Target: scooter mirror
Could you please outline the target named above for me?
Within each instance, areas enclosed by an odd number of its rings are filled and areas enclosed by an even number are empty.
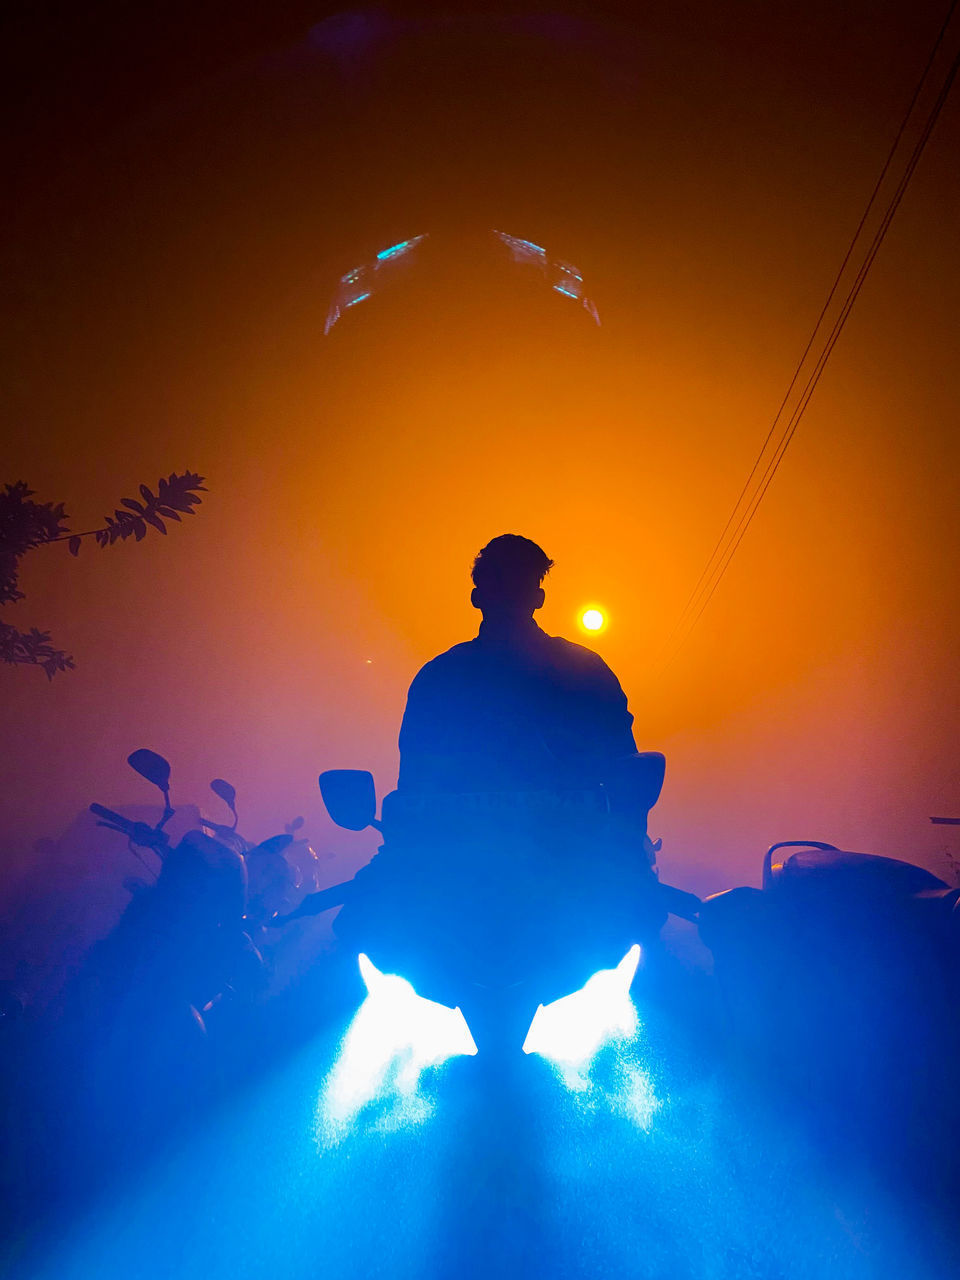
[[[324,803],[330,816],[337,825],[349,830],[360,831],[374,824],[376,812],[376,791],[373,777],[370,772],[357,770],[327,770],[319,776],[319,785]]]
[[[136,772],[159,788],[165,795],[169,790],[171,767],[168,761],[157,753],[147,749],[138,749],[129,756],[127,762]]]
[[[210,782],[210,789],[235,813],[236,792],[234,787],[228,782],[220,778],[216,778]]]

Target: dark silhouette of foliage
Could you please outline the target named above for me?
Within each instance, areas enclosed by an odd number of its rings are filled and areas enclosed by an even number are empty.
[[[159,478],[156,495],[145,485],[138,486],[143,502],[128,497],[121,500],[126,510],[116,509],[112,516],[105,517],[105,527],[69,537],[69,549],[73,555],[78,554],[82,536],[93,536],[102,548],[133,536],[138,542],[145,536],[148,523],[164,534],[168,533],[163,519],[181,520],[181,514],[193,514],[193,508],[201,502],[198,492],[205,492],[203,477],[186,471],[182,476],[172,472],[168,478]]]
[[[67,534],[66,515],[63,503],[39,503],[32,501],[34,494],[23,481],[5,487],[0,493],[0,606],[23,598],[23,593],[18,588],[19,561],[26,552]]]
[[[75,668],[73,657],[49,644],[51,633],[32,628],[27,634],[0,620],[0,661],[10,664],[36,665],[42,667],[50,680],[57,672]]]
[[[84,538],[93,537],[101,548],[132,537],[138,542],[145,537],[148,525],[166,535],[166,520],[180,521],[183,514],[191,514],[201,501],[199,494],[206,491],[202,475],[187,472],[160,478],[155,495],[145,484],[139,487],[142,502],[127,497],[102,526],[79,533],[69,532],[64,504],[34,502],[34,493],[23,481],[6,485],[0,492],[0,606],[24,599],[18,585],[20,560],[28,551],[52,542],[67,541],[70,555],[77,556]],[[35,628],[22,632],[11,624],[0,621],[0,662],[40,666],[51,680],[55,673],[74,668],[73,657],[50,645],[50,634]]]

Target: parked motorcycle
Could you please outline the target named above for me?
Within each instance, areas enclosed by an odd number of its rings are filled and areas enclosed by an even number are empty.
[[[705,899],[699,913],[700,935],[711,951],[726,1012],[729,1041],[738,1059],[754,1078],[773,1084],[782,1102],[837,1139],[851,1139],[899,1162],[909,1159],[921,1164],[948,1154],[954,1144],[943,1142],[960,1124],[960,1109],[954,1076],[960,1042],[960,891],[926,870],[903,860],[840,850],[827,843],[795,841],[772,845],[763,861],[762,888],[738,887]]]
[[[131,820],[97,803],[89,806],[101,826],[125,834],[132,848],[152,851],[161,864],[152,884],[138,883],[130,903],[111,933],[93,948],[87,961],[86,978],[97,983],[106,1005],[135,1006],[142,1009],[175,1008],[189,1010],[195,1023],[202,1029],[204,1015],[241,973],[255,972],[261,961],[243,924],[248,891],[247,862],[234,841],[214,837],[202,831],[190,831],[173,845],[165,828],[175,812],[170,802],[170,765],[154,752],[139,750],[129,757],[129,765],[160,790],[164,804],[162,815],[154,826]]]
[[[168,1002],[190,1009],[197,1024],[226,994],[258,985],[263,962],[255,941],[261,938],[264,925],[316,884],[320,862],[307,841],[295,838],[303,819],[290,823],[287,831],[255,844],[239,834],[235,787],[223,779],[214,779],[209,786],[233,816],[229,824],[201,817],[202,831],[190,831],[177,843],[172,845],[166,828],[175,811],[170,802],[170,765],[161,755],[142,748],[127,759],[132,768],[159,789],[164,803],[161,817],[154,826],[133,821],[97,803],[89,806],[101,826],[124,833],[134,851],[150,850],[160,862],[154,882],[130,881],[134,897],[111,934],[93,949],[88,966],[113,998]]]

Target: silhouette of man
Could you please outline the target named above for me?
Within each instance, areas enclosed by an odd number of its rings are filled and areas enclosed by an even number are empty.
[[[494,538],[478,554],[473,565],[471,602],[483,615],[477,638],[457,645],[425,665],[411,684],[401,729],[399,793],[450,793],[564,791],[596,788],[618,770],[618,762],[637,754],[627,700],[615,675],[597,654],[580,645],[546,634],[533,619],[544,602],[543,580],[553,563],[536,543],[513,533]]]
[[[543,580],[553,564],[536,542],[508,533],[489,542],[474,559],[471,602],[483,615],[477,638],[455,646],[426,664],[412,681],[400,733],[401,764],[397,791],[383,799],[384,847],[352,882],[363,889],[338,918],[336,933],[360,948],[367,933],[406,948],[392,959],[408,977],[415,972],[423,936],[432,937],[437,954],[457,955],[462,933],[473,938],[478,917],[494,921],[496,937],[557,958],[556,938],[574,939],[585,918],[610,921],[610,932],[599,935],[607,949],[612,936],[627,945],[638,935],[656,934],[663,917],[658,904],[641,905],[638,894],[654,878],[655,848],[646,835],[647,811],[656,800],[663,777],[663,756],[637,753],[627,700],[615,675],[597,654],[582,646],[544,633],[533,618],[544,602]],[[326,890],[307,899],[288,919],[333,905]]]

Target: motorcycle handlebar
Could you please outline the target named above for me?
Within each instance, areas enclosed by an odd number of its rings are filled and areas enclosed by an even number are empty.
[[[114,824],[119,828],[132,830],[135,825],[133,821],[126,818],[115,811],[96,803],[90,803],[89,810],[95,815]]]
[[[659,892],[665,909],[672,914],[692,922],[697,923],[702,900],[694,894],[684,891],[659,881]]]
[[[88,810],[103,821],[101,823],[121,832],[136,844],[157,849],[168,845],[168,837],[163,831],[141,822],[134,821],[102,805],[91,803]]]

